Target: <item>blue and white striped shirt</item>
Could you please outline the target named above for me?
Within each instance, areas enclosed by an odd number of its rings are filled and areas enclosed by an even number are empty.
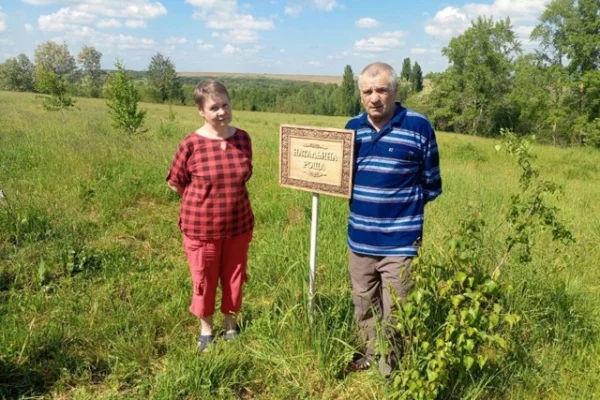
[[[351,250],[357,253],[380,256],[416,256],[418,249],[417,240],[422,237],[425,204],[440,195],[442,190],[437,143],[434,131],[429,122],[425,117],[396,103],[396,109],[393,117],[378,133],[369,122],[366,112],[350,120],[345,127],[356,131],[354,176],[353,192],[350,201],[350,213],[348,231],[348,243]]]

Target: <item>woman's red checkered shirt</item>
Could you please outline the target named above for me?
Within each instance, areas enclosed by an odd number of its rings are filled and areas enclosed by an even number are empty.
[[[180,231],[188,237],[197,240],[214,240],[233,237],[251,231],[255,225],[246,185],[252,174],[252,153],[251,140],[247,132],[237,129],[233,135],[224,140],[206,138],[194,132],[187,136],[180,144],[167,177],[167,182],[185,187],[182,199],[179,220]]]

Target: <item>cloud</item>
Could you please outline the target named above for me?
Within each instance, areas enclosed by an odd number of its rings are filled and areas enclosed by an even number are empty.
[[[315,67],[320,67],[321,65],[322,64],[318,61],[310,61],[306,63],[309,65]]]
[[[148,26],[147,25],[146,21],[137,19],[137,20],[128,19],[127,21],[126,19],[125,25],[126,27],[135,29],[138,28],[145,28]]]
[[[406,33],[402,31],[394,31],[392,32],[386,32],[369,38],[356,41],[354,45],[354,49],[360,52],[383,52],[404,46],[404,42],[402,39]]]
[[[230,31],[226,33],[221,34],[215,33],[214,37],[219,37],[224,41],[229,43],[242,44],[256,43],[258,41],[259,37],[258,33],[254,30],[240,29],[236,29]]]
[[[196,42],[199,48],[203,50],[208,50],[214,48],[214,45],[207,43],[204,41],[200,39],[199,38]]]
[[[418,55],[439,54],[442,52],[439,48],[429,48],[419,47],[415,47],[410,49],[411,54]]]
[[[471,26],[471,21],[480,16],[493,17],[495,21],[509,17],[516,30],[514,31],[519,31],[523,25],[534,25],[538,17],[543,11],[550,0],[494,0],[493,4],[474,3],[470,3],[458,8],[450,6],[444,8],[438,11],[433,18],[426,22],[425,27],[426,34],[444,39],[459,35]]]
[[[2,8],[1,6],[0,8],[0,32],[2,32],[6,30],[7,28],[7,16],[6,14],[1,12]]]
[[[271,20],[263,19],[258,19],[249,14],[235,14],[227,15],[219,13],[211,15],[195,13],[194,17],[205,21],[208,28],[212,29],[223,30],[245,29],[262,30],[270,30],[274,28],[274,24]]]
[[[343,6],[335,0],[291,0],[289,5],[285,7],[284,12],[286,15],[297,16],[303,11],[304,5],[313,9],[321,11],[331,11],[337,8],[341,8]]]
[[[332,11],[333,9],[341,7],[339,3],[336,2],[338,1],[332,0],[310,0],[309,3],[315,8],[319,10],[328,11]]]
[[[295,16],[299,16],[302,11],[302,7],[297,5],[295,6],[291,6],[285,7],[284,12],[286,15]]]
[[[122,26],[121,22],[116,19],[113,18],[109,19],[102,19],[95,25],[99,28],[117,28]]]
[[[65,7],[52,14],[44,15],[39,15],[38,22],[39,28],[44,31],[59,31],[73,28],[79,25],[86,25],[93,24],[97,18],[97,16],[80,10],[67,7]]]
[[[172,37],[172,36],[168,38],[165,41],[166,44],[186,44],[188,41],[189,40],[185,37]]]
[[[121,34],[113,35],[98,31],[86,26],[75,26],[67,31],[64,36],[53,38],[53,40],[60,43],[64,42],[75,43],[84,43],[98,48],[107,49],[134,50],[147,49],[153,49],[157,46],[153,39]]]
[[[204,10],[215,10],[227,13],[234,13],[238,8],[237,0],[185,0],[185,4],[186,3]]]
[[[357,27],[362,28],[374,28],[380,26],[380,22],[375,19],[371,18],[362,18],[358,20],[355,23]]]
[[[237,47],[235,47],[229,44],[226,44],[222,51],[224,55],[233,55],[237,53],[241,53],[241,49]]]
[[[260,37],[257,31],[268,30],[274,29],[275,25],[272,18],[257,17],[247,11],[251,9],[250,5],[239,6],[237,0],[185,0],[186,3],[196,7],[193,18],[199,20],[204,21],[206,27],[217,32],[212,32],[211,37],[223,40],[226,44],[222,51],[223,54],[228,55],[257,52],[260,47],[247,48],[233,46],[235,45],[246,45],[259,42]],[[206,46],[203,42],[198,46]]]
[[[167,10],[160,2],[148,0],[130,0],[126,1],[116,0],[21,0],[27,3],[35,5],[65,4],[69,6],[62,8],[56,13],[43,16],[59,17],[66,18],[59,13],[68,13],[72,15],[79,13],[83,13],[83,15],[92,15],[96,17],[121,18],[152,19],[167,14]],[[80,25],[84,25],[89,22],[71,22]]]
[[[26,32],[31,32],[35,29],[34,28],[31,24],[27,23],[25,25],[24,23],[24,28]]]

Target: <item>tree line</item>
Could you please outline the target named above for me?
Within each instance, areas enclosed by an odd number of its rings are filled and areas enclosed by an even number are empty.
[[[547,5],[530,37],[539,45],[534,53],[525,54],[509,19],[495,21],[491,18],[477,18],[463,34],[452,38],[442,52],[450,64],[444,72],[427,74],[428,84],[424,85],[423,73],[419,64],[405,57],[400,70],[398,100],[428,116],[436,129],[492,137],[498,136],[501,128],[508,128],[520,135],[534,134],[541,140],[559,145],[587,145],[600,148],[600,3],[596,0],[553,0]],[[6,90],[31,91],[47,94],[44,105],[48,110],[69,108],[72,104],[71,96],[110,97],[110,83],[113,76],[120,70],[131,80],[139,101],[179,104],[193,104],[193,88],[199,81],[209,77],[178,77],[174,62],[160,53],[154,54],[146,71],[126,71],[120,62],[114,72],[100,69],[102,54],[91,46],[84,46],[76,58],[70,54],[66,44],[47,42],[36,47],[33,63],[23,53],[0,64],[0,88]],[[357,82],[351,67],[346,65],[341,85],[260,78],[218,77],[229,88],[234,108],[241,110],[342,116],[356,115],[361,110]]]

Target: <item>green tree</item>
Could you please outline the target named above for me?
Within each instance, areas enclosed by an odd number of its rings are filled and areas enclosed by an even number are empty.
[[[518,110],[517,132],[521,134],[534,134],[542,139],[550,139],[554,145],[569,141],[569,131],[573,123],[574,114],[570,111],[574,101],[572,83],[565,68],[560,65],[544,65],[533,53],[520,58],[516,63],[515,80],[510,97],[511,102]]]
[[[419,64],[415,60],[415,62],[412,69],[411,76],[411,82],[413,90],[417,92],[421,92],[423,89],[423,77],[422,70]]]
[[[76,68],[75,60],[65,43],[61,45],[51,41],[39,44],[35,51],[35,61],[36,67],[40,66],[47,70],[51,71],[59,77],[71,81]]]
[[[41,93],[47,94],[47,96],[43,96],[43,107],[48,111],[60,111],[64,123],[64,111],[72,108],[75,104],[75,102],[69,94],[70,90],[70,85],[66,77],[60,75],[40,64],[36,66],[35,73],[35,82],[37,91]]]
[[[0,87],[5,90],[22,91],[35,91],[34,78],[34,65],[25,54],[19,54],[17,57],[6,60],[0,67]]]
[[[340,93],[338,111],[338,115],[349,116],[355,115],[359,112],[360,108],[357,92],[356,83],[352,69],[350,65],[345,66],[342,83],[340,89]]]
[[[139,96],[133,78],[128,76],[122,63],[118,60],[115,64],[116,70],[108,79],[107,95],[108,99],[106,104],[113,119],[113,126],[117,129],[131,136],[145,131],[142,127],[146,114],[144,110],[138,110],[138,102]]]
[[[101,64],[102,53],[98,51],[92,46],[84,46],[81,50],[77,57],[78,62],[82,71],[82,81],[81,83],[85,94],[91,97],[99,97],[101,92],[102,85]]]
[[[512,107],[507,96],[511,89],[515,57],[521,53],[521,47],[508,19],[496,22],[491,19],[479,17],[463,34],[452,39],[442,52],[448,58],[450,65],[439,80],[438,88],[432,94],[440,104],[441,108],[452,112],[447,115],[449,119],[448,124],[456,130],[483,135],[495,135],[502,126],[511,126]]]
[[[553,0],[548,5],[539,19],[540,23],[534,28],[531,35],[532,39],[539,41],[546,60],[554,64],[561,64],[566,60],[569,73],[577,73],[580,77],[588,71],[597,70],[600,66],[600,2],[596,0]]]
[[[182,89],[182,85],[176,71],[175,66],[169,58],[158,52],[151,60],[146,77],[148,86],[155,100],[165,103],[166,101],[173,102],[177,101],[183,103],[185,99]]]
[[[35,80],[36,90],[50,96],[44,96],[43,105],[46,110],[51,111],[60,111],[64,120],[64,111],[74,107],[75,102],[70,96],[76,65],[74,57],[71,54],[66,43],[60,44],[51,41],[39,44],[35,51]]]
[[[412,73],[411,65],[411,61],[410,58],[405,58],[403,61],[400,77],[401,80],[410,81]]]

